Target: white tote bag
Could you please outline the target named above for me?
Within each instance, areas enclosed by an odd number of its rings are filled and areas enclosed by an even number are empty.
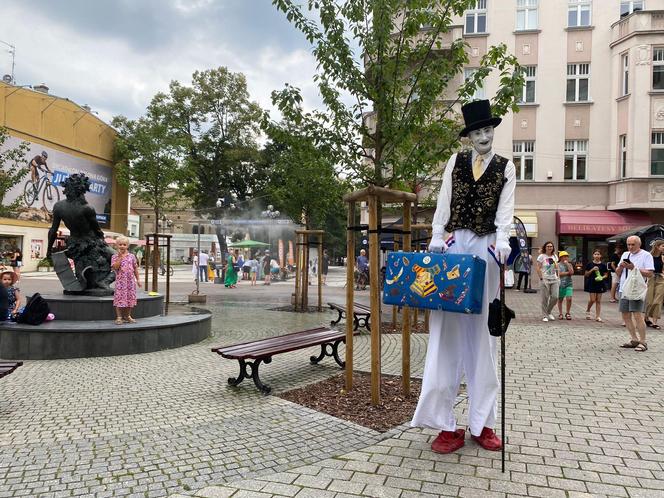
[[[645,299],[647,292],[647,284],[641,272],[635,266],[634,270],[630,271],[621,289],[621,297],[625,299],[637,301]]]

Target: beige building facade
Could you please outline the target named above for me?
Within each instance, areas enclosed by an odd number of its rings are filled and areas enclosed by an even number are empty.
[[[524,68],[526,78],[519,113],[509,114],[497,129],[494,147],[496,153],[513,159],[517,169],[518,186],[516,195],[517,213],[528,219],[532,247],[537,248],[549,239],[569,251],[575,259],[585,261],[597,245],[607,252],[606,237],[635,226],[664,222],[664,0],[478,0],[457,22],[469,47],[470,62],[463,74],[472,73],[489,46],[505,43]],[[488,77],[477,98],[491,98],[498,88],[497,75]]]

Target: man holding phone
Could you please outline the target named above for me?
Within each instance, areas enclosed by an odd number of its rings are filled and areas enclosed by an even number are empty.
[[[622,314],[625,325],[630,335],[631,340],[620,347],[626,348],[632,348],[636,351],[642,352],[647,351],[646,334],[646,326],[644,318],[645,304],[645,299],[641,300],[630,300],[626,299],[621,296],[619,303],[619,310]],[[641,241],[639,236],[631,236],[627,238],[627,250],[621,257],[616,270],[617,275],[620,280],[620,287],[622,290],[629,272],[630,271],[640,271],[644,278],[652,277],[654,270],[654,263],[652,255],[647,251],[641,249]]]

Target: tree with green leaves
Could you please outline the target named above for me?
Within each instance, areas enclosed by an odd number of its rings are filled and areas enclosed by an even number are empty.
[[[516,97],[522,86],[523,78],[515,57],[508,54],[505,44],[489,47],[472,76],[459,86],[460,75],[469,61],[467,42],[453,37],[454,19],[474,4],[475,0],[326,0],[271,0],[275,5],[312,45],[318,69],[315,78],[325,109],[304,112],[300,90],[290,85],[272,95],[273,101],[285,117],[307,132],[316,145],[329,147],[331,160],[341,166],[348,177],[366,184],[407,188],[415,192],[421,183],[439,175],[446,159],[460,145],[458,134],[461,127],[455,107],[469,101],[490,72],[497,71],[500,87],[492,100],[493,114],[502,117],[509,109],[516,110]]]
[[[181,155],[178,146],[160,116],[150,110],[145,116],[132,121],[120,115],[113,119],[112,126],[118,131],[115,143],[115,157],[119,182],[128,188],[131,194],[153,209],[156,223],[160,218],[160,214],[176,207],[181,199],[179,184],[182,179]]]
[[[295,222],[303,224],[307,229],[322,228],[328,216],[342,203],[341,196],[348,191],[348,184],[338,176],[334,165],[324,151],[317,147],[310,138],[299,133],[298,128],[291,123],[276,124],[267,122],[266,130],[273,143],[274,159],[266,192],[276,205]]]
[[[174,141],[178,143],[183,156],[186,175],[183,179],[183,191],[197,208],[206,208],[215,206],[217,199],[232,194],[240,201],[250,197],[265,176],[260,167],[261,163],[257,140],[260,132],[260,121],[264,113],[257,103],[250,100],[245,77],[242,73],[234,73],[223,67],[193,73],[191,87],[175,81],[171,82],[168,93],[158,93],[151,101],[149,111],[160,117]]]
[[[22,197],[20,196],[12,202],[7,203],[5,199],[10,190],[14,188],[29,172],[29,168],[26,160],[26,156],[29,146],[28,142],[23,142],[17,146],[5,149],[3,146],[9,137],[9,134],[6,128],[0,127],[0,217],[14,217],[16,210],[22,202]]]

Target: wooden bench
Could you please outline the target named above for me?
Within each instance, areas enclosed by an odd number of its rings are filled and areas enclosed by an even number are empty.
[[[368,330],[370,330],[370,319],[371,311],[370,307],[359,303],[354,303],[353,308],[353,320],[354,326],[353,330],[357,330],[360,326],[364,326]],[[341,304],[328,302],[328,306],[333,310],[338,312],[338,319],[331,321],[331,325],[336,325],[344,318],[346,318],[346,306]]]
[[[259,366],[261,362],[269,365],[274,355],[320,345],[322,350],[318,356],[310,356],[310,363],[317,364],[327,356],[332,356],[342,369],[346,363],[340,359],[338,353],[338,348],[341,343],[345,343],[345,332],[330,329],[326,326],[287,334],[224,347],[212,348],[212,351],[228,359],[238,360],[240,369],[239,377],[233,378],[228,378],[228,383],[233,386],[237,386],[246,378],[252,378],[257,388],[266,395],[270,392],[271,388],[260,381],[259,376]]]
[[[23,362],[4,362],[0,361],[0,378],[1,378],[14,372],[18,367],[23,365]]]

